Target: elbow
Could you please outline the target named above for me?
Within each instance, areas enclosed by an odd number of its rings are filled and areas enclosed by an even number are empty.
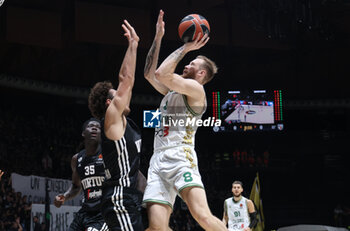
[[[157,70],[155,73],[155,76],[156,80],[157,80],[162,83],[163,81],[162,82],[163,78],[161,78],[162,74],[161,72]]]
[[[161,74],[162,76],[162,72],[160,70],[156,70],[155,75],[156,79],[158,79],[159,81]]]
[[[144,78],[148,80],[150,79],[150,74],[148,73],[144,73]]]
[[[164,83],[165,81],[169,76],[166,72],[163,71],[158,69],[157,71],[156,69],[155,76],[155,77],[159,82]]]

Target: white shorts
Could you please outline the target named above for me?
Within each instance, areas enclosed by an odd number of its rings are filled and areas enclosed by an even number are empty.
[[[196,153],[192,147],[184,146],[180,146],[174,148],[161,150],[154,153],[150,161],[150,165],[148,170],[147,185],[144,193],[143,204],[150,202],[163,204],[167,204],[172,208],[177,195],[185,188],[195,186],[204,188],[198,168],[198,162]]]

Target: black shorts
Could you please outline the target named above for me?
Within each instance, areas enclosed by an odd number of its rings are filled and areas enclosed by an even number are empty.
[[[132,188],[128,188],[119,186],[106,186],[103,190],[102,201],[102,206],[101,211],[105,221],[107,223],[109,230],[114,231],[130,230],[137,231],[143,231],[144,229],[142,221],[141,209],[142,195],[138,190]]]
[[[88,212],[83,209],[80,209],[75,215],[74,219],[70,225],[69,230],[70,231],[100,231],[108,230],[108,228],[104,220],[100,211],[96,212]]]

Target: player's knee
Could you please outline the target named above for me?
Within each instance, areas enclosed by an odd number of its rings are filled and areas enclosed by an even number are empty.
[[[167,223],[151,221],[149,224],[149,226],[147,230],[150,231],[166,231],[168,230],[168,226],[165,224]]]
[[[212,227],[212,222],[210,218],[211,217],[205,216],[203,216],[199,218],[199,222],[203,227],[203,228],[207,230],[210,229],[211,225]]]
[[[197,221],[204,229],[208,229],[212,226],[213,220],[213,216],[209,213],[196,213],[198,214],[193,214],[194,217]]]
[[[159,225],[151,225],[145,230],[148,231],[166,231],[168,230],[167,227],[163,227]]]

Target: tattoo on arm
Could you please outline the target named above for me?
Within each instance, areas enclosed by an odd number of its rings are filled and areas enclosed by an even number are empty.
[[[172,53],[170,58],[174,58],[176,63],[176,64],[180,62],[184,56],[186,54],[182,51],[184,51],[184,47],[183,46],[181,47]]]
[[[153,41],[152,45],[148,53],[146,60],[144,71],[144,75],[148,75],[152,65],[153,65],[154,57],[155,52],[157,45],[155,41]]]

